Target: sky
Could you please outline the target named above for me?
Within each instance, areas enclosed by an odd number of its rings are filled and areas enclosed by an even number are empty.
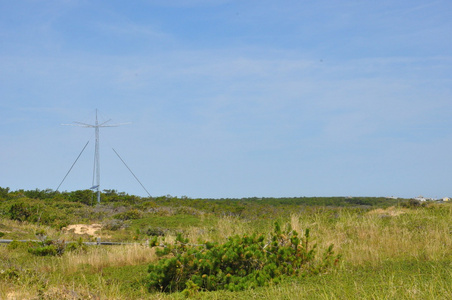
[[[100,128],[100,166],[101,188],[142,196],[148,195],[131,173],[129,168],[152,196],[164,195],[211,198],[331,196],[452,197],[452,2],[411,0],[389,1],[225,0],[143,0],[131,1],[109,0],[0,0],[0,186],[13,190],[48,189],[64,191],[87,189],[92,186],[95,138],[94,129],[60,125],[81,122],[94,124],[97,110],[99,121],[107,124],[129,123],[116,127]],[[62,183],[64,177],[80,153],[80,157]],[[112,149],[116,150],[128,167],[121,162]]]

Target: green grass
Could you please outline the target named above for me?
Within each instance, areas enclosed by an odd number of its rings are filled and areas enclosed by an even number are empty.
[[[301,279],[293,279],[279,285],[236,293],[226,292],[199,293],[199,299],[310,299],[429,299],[449,299],[452,295],[452,270],[452,265],[450,261],[431,262],[427,261],[397,261],[395,262],[387,262],[377,267],[373,266],[345,267],[325,275],[308,277]],[[177,299],[179,295],[174,295],[171,299]]]
[[[132,228],[145,228],[149,227],[154,228],[179,229],[186,228],[190,226],[205,226],[205,222],[203,221],[201,217],[197,216],[189,215],[185,215],[177,214],[179,215],[163,216],[150,216],[145,218],[133,220],[132,219],[130,223]]]
[[[149,295],[145,287],[145,279],[147,275],[148,263],[140,265],[118,266],[101,268],[101,270],[95,270],[88,265],[82,268],[77,272],[64,279],[65,282],[71,282],[74,286],[82,285],[86,288],[87,287],[92,293],[97,293],[100,288],[97,284],[101,282],[101,285],[107,285],[117,290],[117,294],[124,295],[121,297],[127,297],[127,299],[136,299]]]
[[[311,228],[311,237],[318,243],[319,253],[332,242],[335,252],[343,255],[340,266],[326,274],[290,279],[279,285],[233,293],[224,291],[200,292],[195,297],[201,299],[452,299],[452,203],[432,204],[416,208],[381,207],[377,209],[350,207],[297,206],[291,202],[290,209],[278,204],[278,209],[266,203],[253,204],[248,200],[251,211],[242,211],[241,216],[230,214],[224,216],[216,211],[222,209],[222,202],[215,203],[216,212],[209,212],[209,204],[197,200],[195,209],[179,206],[184,200],[179,199],[176,207],[164,207],[151,203],[154,211],[143,209],[142,218],[123,221],[127,226],[115,231],[102,230],[103,240],[144,241],[149,238],[145,231],[150,228],[166,228],[165,242],[173,242],[177,232],[181,232],[193,243],[204,241],[224,241],[228,236],[257,233],[268,234],[274,221],[289,223],[300,232],[307,228]],[[60,257],[37,257],[27,252],[27,244],[12,250],[6,245],[0,245],[0,299],[184,299],[182,294],[149,293],[145,287],[148,265],[157,259],[151,250],[143,246],[90,247],[87,252],[67,253]],[[58,214],[65,214],[72,223],[79,223],[83,218],[88,223],[101,223],[113,219],[116,214],[138,206],[105,205],[93,208],[81,204],[65,206],[53,203],[48,208],[44,202],[36,200],[40,208],[50,213],[59,208]],[[56,226],[10,220],[6,214],[9,204],[2,202],[3,213],[0,217],[0,232],[4,233],[3,239],[37,239],[35,233],[43,230],[50,239],[73,239],[76,235],[64,233]],[[226,211],[232,211],[233,205],[225,199]]]

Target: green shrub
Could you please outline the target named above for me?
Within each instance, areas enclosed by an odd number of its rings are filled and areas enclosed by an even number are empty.
[[[37,256],[56,256],[58,252],[56,247],[54,246],[56,245],[46,245],[48,246],[44,246],[33,248],[29,248],[28,251],[30,253]]]
[[[87,247],[84,243],[82,239],[81,238],[76,242],[67,243],[65,248],[65,252],[71,252],[86,253],[87,251]]]
[[[39,256],[61,256],[64,252],[66,248],[66,245],[64,241],[56,240],[51,240],[47,239],[43,241],[36,244],[38,245],[31,246],[33,247],[28,248],[28,252],[34,255]]]
[[[22,249],[26,249],[28,248],[27,244],[31,245],[32,244],[36,244],[32,242],[28,243],[24,243],[16,240],[13,240],[8,244],[7,249],[12,250]]]
[[[79,202],[84,204],[89,205],[93,203],[94,193],[92,190],[75,190],[77,191],[73,191],[68,194],[68,201],[75,202]]]
[[[23,222],[25,221],[33,223],[48,225],[58,229],[67,226],[69,223],[68,219],[69,217],[67,212],[62,209],[55,207],[53,207],[44,201],[39,199],[21,198],[20,199],[11,201],[3,208],[3,212],[12,220]]]
[[[102,228],[106,230],[116,231],[122,228],[128,227],[127,226],[124,221],[118,219],[114,219],[112,220],[107,220],[103,222],[102,223]]]
[[[119,213],[113,216],[114,219],[117,219],[125,221],[125,220],[129,220],[138,219],[142,218],[142,212],[139,211],[135,209],[133,209],[126,212],[120,213]]]
[[[14,203],[9,209],[8,213],[11,220],[21,221],[25,221],[29,219],[32,214],[31,210],[30,205],[28,205],[23,202],[17,202],[19,203]]]
[[[423,203],[420,201],[416,199],[409,199],[408,202],[405,202],[401,204],[402,207],[407,208],[416,208],[423,207],[425,206],[425,202]]]
[[[206,242],[202,245],[195,246],[187,244],[188,240],[178,234],[175,245],[166,245],[161,249],[157,249],[157,254],[161,256],[172,254],[163,258],[156,264],[149,266],[148,285],[149,290],[156,291],[172,292],[185,290],[184,294],[191,295],[195,289],[208,291],[225,289],[232,291],[237,291],[280,282],[286,276],[302,276],[308,274],[316,274],[324,271],[340,258],[333,255],[332,244],[326,251],[322,260],[314,263],[316,245],[310,246],[309,230],[306,230],[303,238],[298,237],[298,233],[289,228],[286,232],[282,232],[279,224],[275,222],[275,230],[268,240],[263,235],[239,236],[230,237],[224,244]]]
[[[146,235],[151,236],[164,236],[168,229],[164,229],[157,227],[155,228],[148,228],[145,232]]]

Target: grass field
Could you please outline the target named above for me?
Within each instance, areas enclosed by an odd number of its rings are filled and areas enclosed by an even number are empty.
[[[309,228],[313,239],[318,243],[319,252],[333,243],[335,252],[343,255],[339,265],[323,274],[297,278],[289,278],[280,284],[237,292],[218,291],[197,293],[194,297],[200,299],[452,299],[452,205],[448,203],[438,204],[434,203],[420,207],[408,208],[394,207],[361,209],[354,207],[330,207],[314,206],[275,215],[249,218],[237,216],[220,216],[188,209],[156,216],[144,215],[124,222],[128,225],[116,230],[103,229],[97,233],[104,240],[126,239],[137,243],[120,246],[90,246],[65,252],[62,256],[36,256],[28,252],[29,244],[0,245],[0,299],[184,299],[182,294],[150,293],[145,286],[148,265],[156,262],[155,249],[148,246],[146,241],[149,237],[144,232],[150,228],[169,228],[159,239],[168,243],[174,241],[176,232],[182,232],[193,243],[204,241],[222,241],[235,234],[269,233],[276,219],[282,224],[288,223],[299,232]],[[51,227],[23,221],[15,221],[6,218],[0,219],[0,231],[5,239],[36,239],[36,232],[45,233],[49,239],[72,240],[82,237],[84,241],[95,239],[87,235],[78,235]]]

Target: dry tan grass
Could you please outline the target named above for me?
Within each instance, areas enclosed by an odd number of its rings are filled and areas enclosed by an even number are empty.
[[[32,299],[33,295],[31,294],[29,290],[17,290],[15,291],[5,291],[4,293],[0,293],[1,299],[9,300],[13,300]]]
[[[391,208],[385,210],[379,209],[366,214],[358,214],[345,210],[340,212],[334,221],[320,220],[325,215],[313,216],[309,225],[309,221],[299,224],[294,221],[298,217],[292,216],[292,227],[312,228],[314,237],[325,247],[329,244],[334,244],[336,251],[343,254],[344,260],[355,265],[368,264],[378,264],[387,259],[416,259],[423,260],[444,259],[452,256],[452,236],[450,232],[452,225],[452,210],[445,212],[446,216],[440,218],[428,215],[423,210],[403,210]]]
[[[216,229],[217,232],[216,235],[225,239],[236,234],[241,235],[245,233],[243,224],[244,222],[238,218],[234,217],[224,217],[220,219],[219,218],[218,223]]]
[[[156,260],[155,250],[146,245],[135,244],[127,245],[106,247],[94,246],[88,248],[86,252],[67,252],[61,257],[53,257],[47,260],[38,260],[31,262],[27,265],[27,269],[36,270],[36,274],[54,274],[57,276],[52,276],[52,285],[46,287],[43,291],[39,291],[41,285],[39,277],[34,278],[29,282],[12,282],[13,284],[0,285],[0,299],[113,299],[124,299],[119,289],[119,284],[110,282],[106,280],[102,277],[102,269],[106,267],[115,267],[139,265],[150,263]],[[82,284],[84,276],[82,272],[82,282],[78,283],[73,286],[67,286],[68,283],[61,279],[82,270],[88,266],[91,272],[98,273],[96,285],[94,290],[88,283],[88,279],[85,279],[86,284]],[[102,297],[100,297],[96,291],[101,291]],[[41,292],[41,298],[36,296]]]
[[[309,227],[313,242],[319,243],[319,252],[333,244],[336,253],[342,253],[343,261],[355,265],[371,264],[376,265],[388,259],[408,259],[427,260],[444,259],[452,256],[452,237],[450,233],[452,226],[452,210],[445,210],[444,217],[429,215],[427,210],[418,210],[389,207],[390,208],[373,210],[366,213],[358,212],[348,209],[339,209],[329,213],[322,210],[314,213],[292,214],[288,220],[292,228],[302,234]],[[241,235],[250,232],[250,223],[238,218],[225,217],[219,219],[213,235],[204,229],[194,227],[188,230],[189,240],[194,243],[200,240],[224,241],[230,236],[237,234]],[[174,241],[174,237],[167,237],[165,241],[170,242]]]
[[[185,237],[188,238],[191,243],[198,243],[203,242],[209,239],[209,231],[205,228],[203,228],[191,226],[185,232]]]
[[[382,209],[382,208],[372,210],[367,213],[373,215],[375,214],[381,216],[389,216],[393,217],[398,216],[402,214],[404,214],[408,211],[407,209],[397,208],[393,206],[386,209]]]
[[[26,222],[22,222],[14,220],[6,219],[1,219],[0,223],[2,228],[1,231],[5,233],[11,233],[11,232],[19,234],[20,236],[24,236],[35,237],[35,233],[39,231],[44,231],[47,236],[52,237],[59,237],[62,233],[58,230],[50,227],[37,224],[33,224]]]
[[[148,245],[133,244],[129,245],[106,247],[96,247],[88,248],[87,253],[74,252],[65,254],[59,261],[56,260],[52,269],[56,271],[60,268],[69,273],[76,272],[81,266],[90,265],[95,270],[99,270],[105,267],[115,266],[138,265],[152,262],[157,259],[154,248],[150,248]]]

